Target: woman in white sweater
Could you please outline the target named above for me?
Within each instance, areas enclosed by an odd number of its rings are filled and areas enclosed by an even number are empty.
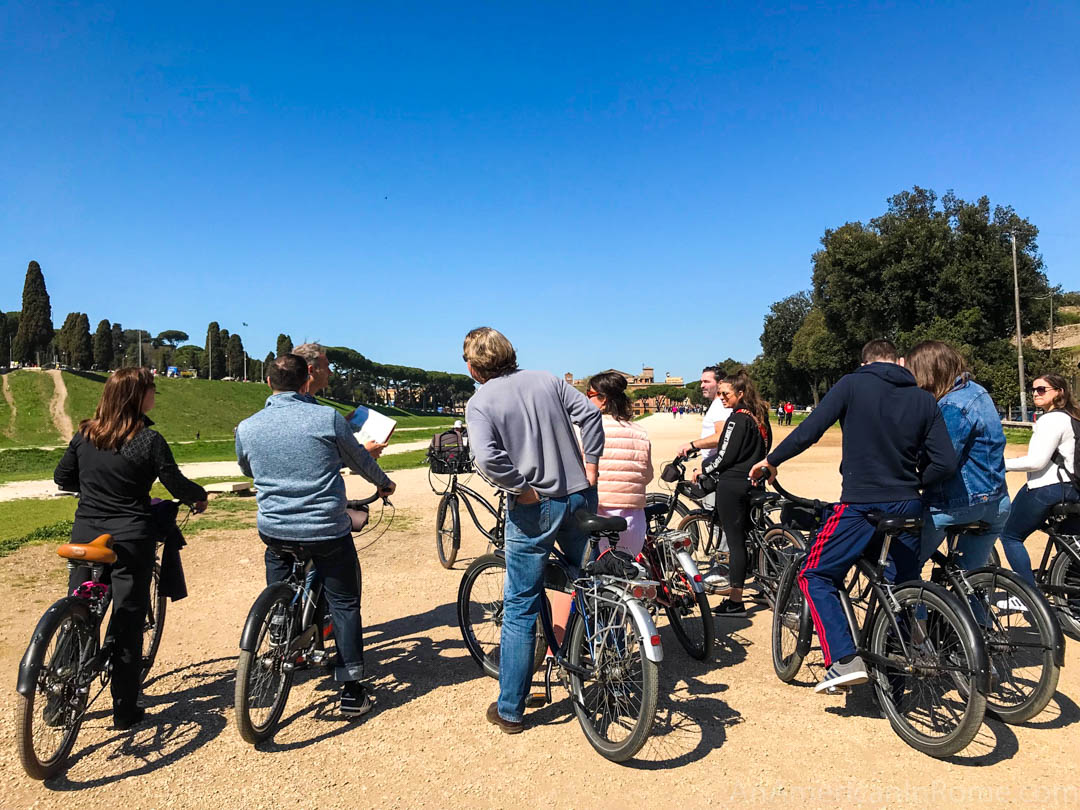
[[[1080,411],[1064,378],[1054,373],[1036,379],[1032,386],[1034,404],[1045,411],[1035,424],[1026,456],[1005,461],[1007,471],[1026,471],[1027,482],[1014,498],[1010,514],[1001,536],[1002,545],[1011,568],[1031,584],[1035,585],[1030,559],[1023,540],[1042,526],[1053,506],[1060,503],[1080,501],[1080,493],[1073,482],[1077,474],[1076,443],[1073,420],[1080,420]]]

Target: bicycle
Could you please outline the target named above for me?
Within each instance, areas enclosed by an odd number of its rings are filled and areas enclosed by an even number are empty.
[[[459,503],[464,503],[472,523],[490,545],[501,549],[505,541],[505,520],[506,490],[497,489],[497,502],[493,505],[482,495],[459,481],[459,473],[450,473],[450,481],[447,489],[443,491],[438,505],[436,517],[436,546],[439,560],[444,568],[450,569],[456,560],[461,540],[461,527]],[[490,529],[482,525],[473,503],[488,514],[495,521]]]
[[[237,665],[234,698],[237,726],[241,737],[248,743],[255,744],[269,738],[274,732],[287,702],[296,670],[326,663],[330,657],[323,643],[333,630],[327,621],[322,579],[317,576],[312,558],[302,542],[276,545],[276,551],[292,558],[291,572],[286,580],[269,585],[258,595],[249,612],[243,628]],[[362,509],[379,499],[377,492],[369,498],[349,502],[349,508]]]
[[[866,581],[868,593],[858,622],[850,593],[842,588],[837,592],[859,655],[868,668],[876,699],[895,733],[910,746],[933,757],[948,757],[962,750],[971,742],[983,722],[990,685],[990,666],[983,638],[969,612],[952,593],[937,583],[915,580],[894,585],[884,578],[890,543],[897,534],[920,531],[921,518],[882,513],[867,515],[876,528],[871,548],[881,547],[875,559],[862,558],[856,562],[857,576]],[[792,682],[810,649],[814,632],[809,606],[796,580],[807,552],[794,554],[780,581],[771,629],[771,647],[774,669],[781,681]],[[815,509],[822,503],[795,497],[774,483],[783,498],[806,508]]]
[[[1065,634],[1074,639],[1080,640],[1080,526],[1075,525],[1080,519],[1080,503],[1061,503],[1053,508],[1043,528],[1048,537],[1040,563],[1034,571],[1036,585],[1050,603]],[[1001,560],[996,547],[992,550],[990,564],[1000,567]]]
[[[686,480],[686,462],[698,455],[700,451],[692,450],[685,456],[676,458],[662,470],[660,480],[674,485],[670,494],[659,492],[646,493],[646,507],[663,504],[666,508],[664,512],[652,512],[648,522],[648,531],[653,534],[658,534],[665,529],[670,527],[672,519],[677,515],[680,521],[695,510],[708,511],[702,509],[700,501],[707,495],[694,482]],[[694,506],[689,506],[683,501],[684,497],[689,499]],[[698,537],[693,535],[696,550]]]
[[[530,695],[528,705],[536,707],[550,702],[552,679],[555,669],[570,694],[575,715],[592,747],[605,758],[621,763],[638,753],[651,731],[655,718],[658,690],[658,665],[663,659],[661,641],[645,602],[655,600],[659,583],[648,579],[644,567],[618,551],[608,552],[580,569],[556,548],[545,569],[545,587],[572,596],[569,618],[560,643],[553,623],[551,607],[547,597],[541,600],[540,623],[543,632],[536,649],[547,649],[544,692]],[[481,577],[485,572],[505,570],[504,550],[498,549],[493,553],[480,556],[467,568],[459,588],[457,604],[459,626],[470,654],[486,674],[497,677],[502,617],[502,595],[488,592]],[[574,514],[578,527],[589,534],[587,557],[591,558],[603,537],[614,545],[627,524],[623,518],[603,518],[581,510]]]
[[[100,635],[101,625],[112,603],[111,585],[102,581],[108,569],[117,559],[111,535],[103,534],[88,543],[65,543],[56,550],[66,560],[69,571],[81,566],[89,566],[90,577],[70,594],[53,603],[39,620],[20,663],[17,683],[16,740],[20,762],[29,777],[40,780],[52,777],[63,769],[76,740],[86,712],[108,684],[111,677],[114,643],[107,633],[103,642]],[[151,584],[151,596],[144,625],[140,674],[145,681],[161,644],[165,615],[165,596],[160,593],[160,563],[155,555]],[[101,682],[97,692],[89,696],[96,680]]]

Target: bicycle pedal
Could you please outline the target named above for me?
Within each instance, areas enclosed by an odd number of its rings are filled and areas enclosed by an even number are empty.
[[[832,696],[837,696],[849,694],[852,687],[844,685],[845,686],[839,686],[829,687],[823,691],[825,695]]]
[[[545,706],[548,702],[547,694],[543,691],[530,693],[526,698],[525,703],[526,708],[539,708]]]

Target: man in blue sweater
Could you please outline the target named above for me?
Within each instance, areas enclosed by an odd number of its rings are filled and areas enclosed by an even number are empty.
[[[809,606],[828,670],[814,691],[867,682],[868,674],[855,646],[837,592],[849,570],[869,546],[875,528],[866,515],[875,511],[921,517],[920,489],[953,475],[957,462],[950,438],[934,397],[918,387],[912,374],[897,363],[897,349],[887,340],[873,340],[862,349],[862,368],[842,378],[826,395],[818,406],[784,441],[750,471],[751,478],[775,477],[777,466],[812,446],[838,420],[843,431],[841,472],[843,481],[841,499],[815,538],[797,580]],[[919,535],[903,534],[889,548],[897,582],[919,578]]]
[[[316,404],[306,397],[309,384],[308,363],[295,353],[279,356],[270,367],[267,381],[273,391],[264,408],[239,424],[235,438],[237,459],[244,474],[254,477],[258,502],[257,528],[266,547],[265,559],[267,584],[285,580],[291,571],[291,558],[278,552],[281,546],[302,545],[310,552],[329,602],[341,665],[335,668],[335,680],[342,682],[341,713],[356,717],[372,709],[373,700],[360,681],[364,676],[359,564],[351,533],[352,522],[346,511],[346,493],[340,469],[347,466],[378,487],[380,496],[388,497],[396,487],[357,440],[340,413],[329,407]]]

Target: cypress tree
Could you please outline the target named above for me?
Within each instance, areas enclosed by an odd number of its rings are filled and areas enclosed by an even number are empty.
[[[260,370],[261,376],[261,380],[265,382],[270,367],[275,359],[275,355],[273,352],[269,352],[264,360],[262,368]]]
[[[62,363],[72,365],[73,363],[72,357],[74,352],[74,338],[79,316],[78,312],[72,312],[67,315],[63,324],[54,337],[55,347]]]
[[[225,348],[222,342],[222,331],[216,321],[208,325],[206,342],[204,348],[204,354],[201,366],[201,374],[215,379],[221,379],[225,374]]]
[[[276,350],[277,356],[291,353],[293,349],[293,343],[289,335],[281,333],[277,339]]]
[[[243,379],[244,352],[242,340],[238,334],[233,334],[229,337],[227,346],[228,366],[228,375],[238,379]]]
[[[72,364],[76,369],[85,370],[90,368],[93,362],[93,345],[90,330],[88,314],[79,312],[71,340],[72,348]]]
[[[119,367],[123,365],[123,359],[125,354],[126,342],[124,335],[124,331],[121,324],[114,322],[112,325],[111,332],[113,355],[113,364]]]
[[[113,360],[113,344],[111,331],[112,327],[108,320],[104,319],[99,322],[95,333],[93,343],[93,364],[96,369],[103,371],[107,371],[111,368]]]
[[[30,260],[24,283],[21,315],[13,349],[18,360],[23,363],[30,363],[38,360],[38,355],[47,348],[54,335],[54,329],[51,317],[51,304],[39,263]]]
[[[0,367],[5,367],[9,365],[10,345],[10,341],[11,337],[8,330],[7,317],[0,311]]]

